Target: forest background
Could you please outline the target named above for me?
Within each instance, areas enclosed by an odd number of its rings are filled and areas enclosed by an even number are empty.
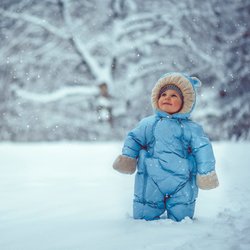
[[[170,71],[181,71],[200,78],[203,84],[198,94],[198,103],[192,118],[202,124],[212,140],[250,140],[250,73],[250,26],[249,22],[250,10],[250,2],[246,0],[235,1],[231,0],[213,0],[202,2],[195,0],[180,1],[166,0],[151,1],[147,0],[83,0],[46,0],[42,1],[20,0],[1,0],[0,8],[0,141],[14,141],[12,142],[78,140],[82,141],[119,140],[142,118],[153,113],[150,101],[151,90],[158,78],[163,74]]]

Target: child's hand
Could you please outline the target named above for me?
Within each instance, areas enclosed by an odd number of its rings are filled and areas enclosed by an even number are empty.
[[[119,172],[121,173],[128,174],[133,174],[135,172],[136,168],[136,159],[121,155],[119,155],[116,159],[113,164],[113,168]]]
[[[208,174],[203,175],[197,174],[196,178],[196,182],[199,188],[202,189],[207,190],[215,188],[219,186],[219,183],[217,175],[215,171],[213,171]]]

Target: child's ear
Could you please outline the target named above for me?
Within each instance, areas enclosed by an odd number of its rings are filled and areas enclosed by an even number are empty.
[[[198,78],[194,77],[191,77],[193,81],[194,87],[197,87],[195,88],[201,87],[202,83],[201,82]]]

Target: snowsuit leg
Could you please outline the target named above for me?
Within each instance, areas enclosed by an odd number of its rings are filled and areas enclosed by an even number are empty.
[[[187,217],[193,218],[195,207],[195,202],[196,194],[192,186],[192,182],[188,181],[181,189],[172,195],[170,197],[166,202],[166,208],[168,216],[168,218],[173,220],[176,221],[180,221]]]
[[[138,189],[136,184],[135,189],[135,197],[133,205],[133,215],[135,219],[139,219],[152,220],[159,219],[160,215],[161,215],[165,212],[164,196],[159,189],[153,180],[150,176],[146,176],[142,174],[141,175],[137,173],[137,178],[136,182],[137,184],[142,183],[143,188],[142,189]]]

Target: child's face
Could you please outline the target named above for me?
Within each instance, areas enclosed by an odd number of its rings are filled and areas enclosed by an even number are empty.
[[[179,95],[177,91],[170,89],[162,93],[158,101],[158,106],[160,110],[168,113],[169,114],[173,114],[177,112],[181,109],[182,105],[182,101],[180,96]]]

